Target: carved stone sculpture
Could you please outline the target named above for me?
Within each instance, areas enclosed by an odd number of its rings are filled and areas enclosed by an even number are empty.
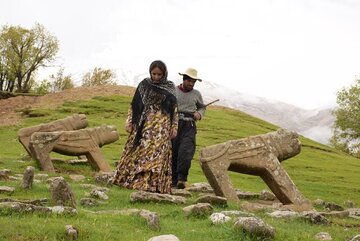
[[[31,152],[29,147],[31,135],[36,132],[43,132],[62,131],[66,131],[82,129],[86,127],[88,123],[85,114],[74,114],[74,115],[61,119],[48,123],[38,125],[30,127],[20,129],[18,132],[18,137],[19,141],[24,147],[30,156],[31,156]]]
[[[69,131],[41,132],[36,132],[31,135],[30,144],[30,148],[32,155],[39,163],[42,169],[53,173],[55,170],[50,157],[50,153],[53,151],[60,154],[74,156],[85,155],[87,158],[90,164],[95,170],[99,170],[105,172],[110,172],[111,169],[108,163],[102,155],[100,147],[107,144],[117,141],[119,138],[118,132],[114,126],[105,126]]]
[[[216,195],[220,196],[224,196],[230,201],[239,201],[236,192],[232,186],[227,171],[231,171],[253,175],[260,176],[280,201],[284,204],[288,204],[301,205],[309,203],[303,196],[292,181],[287,173],[279,163],[300,153],[301,145],[297,134],[283,129],[278,129],[277,131],[261,135],[253,136],[237,140],[233,140],[223,143],[214,145],[204,148],[200,152],[200,164],[210,184],[213,188]]]

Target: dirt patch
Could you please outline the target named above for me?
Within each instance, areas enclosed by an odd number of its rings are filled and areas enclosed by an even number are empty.
[[[32,108],[30,109],[39,108],[54,108],[61,105],[66,101],[70,101],[83,100],[90,99],[96,96],[124,95],[132,96],[136,88],[128,86],[98,86],[96,87],[79,87],[56,93],[52,93],[42,96],[21,96],[13,97],[6,99],[0,99],[0,126],[16,125],[20,123],[22,119],[20,114],[18,113],[20,109]]]

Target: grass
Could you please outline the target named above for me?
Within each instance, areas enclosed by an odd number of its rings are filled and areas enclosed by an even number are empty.
[[[263,240],[234,230],[232,223],[215,226],[206,218],[185,217],[182,208],[195,202],[198,194],[194,194],[184,205],[178,205],[147,203],[130,203],[129,196],[132,191],[110,185],[109,200],[97,207],[82,207],[79,203],[89,190],[82,188],[81,183],[96,184],[93,178],[94,171],[87,165],[73,165],[55,162],[55,167],[63,172],[49,175],[54,176],[62,175],[67,180],[74,192],[78,204],[76,216],[0,213],[0,240],[66,240],[64,225],[71,224],[79,230],[79,240],[147,240],[152,237],[163,234],[175,234],[181,241],[236,240]],[[302,150],[300,154],[281,163],[304,196],[311,200],[320,199],[342,205],[346,199],[360,205],[360,174],[360,160],[301,136]],[[17,131],[21,128],[31,126],[65,117],[75,113],[86,113],[90,128],[104,124],[117,126],[120,137],[118,141],[102,147],[102,152],[112,167],[119,158],[127,136],[123,128],[131,98],[126,96],[111,96],[109,97],[96,97],[88,101],[67,102],[57,109],[32,110],[43,115],[31,115],[25,118],[21,125],[0,127],[0,169],[10,169],[13,175],[23,173],[26,167],[30,165],[38,167],[34,161],[26,159],[26,152],[17,139]],[[206,179],[199,165],[198,154],[201,148],[226,141],[275,131],[278,127],[241,112],[221,107],[209,107],[203,120],[198,123],[197,150],[192,165],[189,178],[190,183],[205,182]],[[323,231],[331,233],[333,240],[344,240],[349,239],[359,233],[359,221],[350,218],[342,219],[330,218],[332,224],[327,226],[311,224],[298,219],[287,220],[270,218],[263,211],[256,214],[276,229],[275,240],[313,240],[316,233]],[[109,210],[120,210],[130,208],[146,209],[160,214],[161,230],[156,232],[148,228],[144,220],[136,216],[108,214],[93,214],[88,211]],[[51,198],[46,182],[34,183],[32,190],[21,190],[19,181],[0,181],[0,185],[11,186],[17,188],[11,197],[17,199]],[[236,173],[229,173],[234,186],[245,191],[257,192],[268,188],[259,177]],[[87,177],[84,182],[76,182],[69,179],[69,174],[81,174]],[[240,209],[234,205],[230,205],[227,210]],[[215,211],[220,211],[225,208],[215,206]],[[55,154],[54,157],[74,159]],[[0,194],[0,198],[8,197],[8,194]],[[37,168],[35,173],[45,173]]]

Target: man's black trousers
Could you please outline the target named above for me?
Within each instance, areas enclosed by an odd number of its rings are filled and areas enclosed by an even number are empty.
[[[178,130],[177,137],[172,140],[172,183],[175,187],[178,181],[187,181],[188,174],[195,151],[196,145],[196,126],[195,121],[191,121],[179,120]]]

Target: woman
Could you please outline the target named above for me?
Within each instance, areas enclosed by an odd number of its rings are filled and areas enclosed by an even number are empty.
[[[122,156],[116,169],[112,183],[117,185],[132,189],[161,193],[171,193],[171,179],[172,175],[171,170],[172,165],[171,160],[172,153],[171,146],[171,139],[176,137],[178,123],[176,105],[175,87],[173,82],[167,80],[167,69],[164,62],[157,60],[151,63],[149,70],[150,74],[150,78],[146,78],[140,82],[133,97],[127,120],[125,126],[125,130],[130,134],[124,148]]]

